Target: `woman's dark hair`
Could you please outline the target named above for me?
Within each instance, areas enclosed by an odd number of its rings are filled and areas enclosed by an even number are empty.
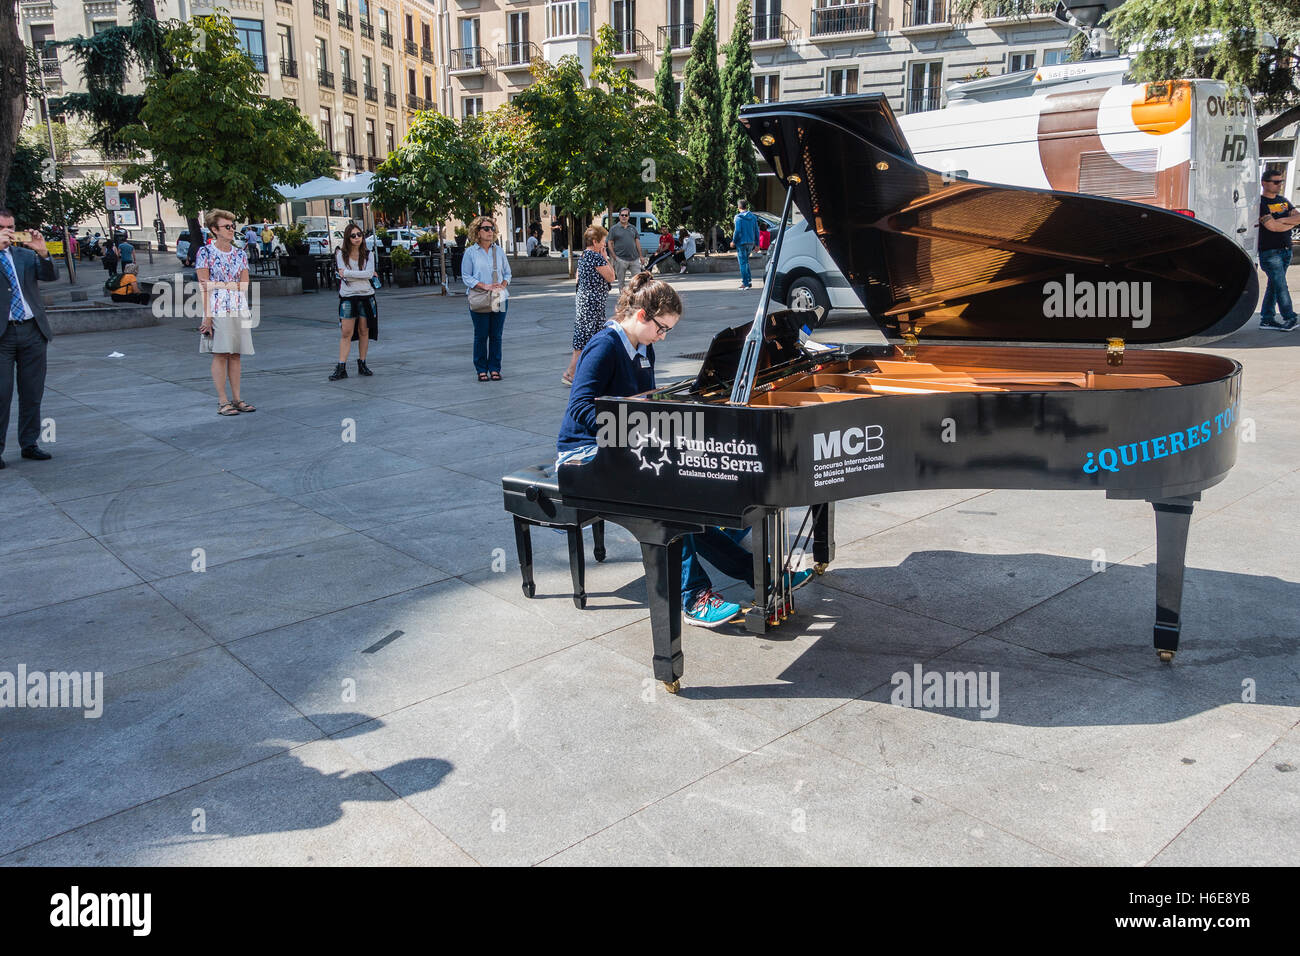
[[[678,231],[678,238],[685,240],[689,235],[688,231],[684,226]]]
[[[681,316],[683,309],[681,300],[675,289],[665,281],[654,278],[650,272],[641,272],[634,276],[621,295],[615,308],[614,321],[620,322],[640,309],[644,309],[646,320],[665,314]]]
[[[353,220],[349,220],[342,231],[343,239],[341,250],[345,266],[349,256],[349,236],[354,229],[360,235],[357,255],[359,268],[363,271],[367,265],[369,250],[365,241],[365,235],[360,225]]]

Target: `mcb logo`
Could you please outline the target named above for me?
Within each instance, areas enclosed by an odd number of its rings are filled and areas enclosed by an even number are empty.
[[[813,439],[814,461],[821,461],[829,459],[882,451],[884,447],[883,425],[867,425],[828,432],[814,434]]]

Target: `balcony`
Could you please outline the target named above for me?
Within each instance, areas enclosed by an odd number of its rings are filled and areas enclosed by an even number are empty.
[[[342,88],[342,92],[346,95],[357,96],[358,85],[355,79],[349,76],[345,75],[341,78]]]
[[[652,48],[650,42],[643,32],[635,29],[619,31],[615,35],[615,44],[612,52],[616,61],[633,61],[646,58]]]
[[[367,159],[367,169],[372,172],[376,172],[381,164],[383,160],[375,156],[369,156]]]
[[[815,38],[832,38],[840,36],[869,34],[876,31],[877,3],[865,3],[818,7],[811,11],[811,35]]]
[[[408,94],[407,101],[407,109],[413,111],[419,111],[429,108],[429,102],[416,95]]]
[[[317,69],[318,85],[327,89],[334,89],[335,85],[334,76],[332,72],[321,69]]]
[[[420,50],[420,54],[421,58],[424,62],[432,64],[435,62],[434,51],[428,47],[422,47]]]
[[[386,108],[392,109],[396,109],[397,105],[397,99],[396,94],[386,91],[384,94],[384,104]]]
[[[393,46],[393,37],[391,32],[381,30],[379,35],[380,41],[383,46],[391,49]]]
[[[282,56],[279,60],[281,76],[287,78],[292,78],[296,79],[298,76],[298,65],[296,61]]]
[[[797,36],[797,26],[789,17],[781,13],[753,16],[753,29],[751,45],[761,47],[785,45]],[[816,23],[817,10],[813,10],[813,18]]]
[[[451,75],[465,75],[485,72],[496,65],[493,59],[483,47],[467,47],[449,50],[449,71]]]
[[[365,171],[365,160],[363,155],[351,153],[347,155],[348,167],[352,172],[357,173]]]
[[[542,54],[537,44],[527,41],[513,43],[499,44],[497,58],[499,69],[503,71],[526,70],[530,68],[534,60],[542,59]]]
[[[359,31],[363,37],[372,40],[374,39],[374,29],[373,24],[369,21],[362,18],[359,22]]]
[[[378,102],[378,91],[376,87],[369,85],[364,85],[363,91],[365,100],[372,102]]]
[[[343,10],[337,11],[337,18],[339,26],[350,31],[354,29],[352,15]]]
[[[696,27],[692,21],[683,23],[670,23],[658,27],[657,48],[659,52],[672,51],[680,51],[689,49]]]
[[[999,0],[988,4],[983,9],[986,22],[994,24],[1035,19],[1052,19],[1056,5],[1055,0]]]
[[[62,81],[61,65],[59,60],[55,57],[44,57],[41,61],[41,74],[44,78]]]
[[[947,9],[946,0],[906,0],[902,33],[914,32],[921,33],[952,29],[952,24],[947,18]]]
[[[250,53],[245,51],[243,55],[252,62],[256,70],[263,73],[267,73],[267,57],[263,54],[258,54]]]
[[[330,19],[329,12],[329,6],[327,0],[313,0],[313,12],[315,17],[327,21]]]
[[[404,49],[407,54],[414,57],[419,55],[419,45],[413,40],[408,38],[404,42]]]
[[[941,90],[935,88],[910,91],[907,95],[907,113],[917,113],[940,109],[941,100]]]
[[[544,11],[546,30],[545,41],[587,38],[591,36],[590,0],[547,0]]]

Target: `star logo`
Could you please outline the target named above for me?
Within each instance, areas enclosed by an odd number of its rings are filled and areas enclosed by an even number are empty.
[[[637,458],[640,464],[638,470],[653,470],[657,477],[663,464],[671,464],[672,460],[669,453],[669,444],[652,431],[648,433],[638,433],[631,443],[632,447],[632,452]],[[660,457],[656,460],[647,460],[646,453],[648,447],[653,455],[653,450],[656,445],[661,449]]]

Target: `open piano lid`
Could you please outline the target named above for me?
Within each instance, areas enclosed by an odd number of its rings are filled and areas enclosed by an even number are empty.
[[[744,106],[740,119],[783,185],[794,187],[794,200],[886,336],[912,334],[931,340],[1098,345],[1116,337],[1130,344],[1203,344],[1232,333],[1249,321],[1258,300],[1258,282],[1252,261],[1235,241],[1203,222],[1153,206],[1093,196],[990,184],[948,176],[916,165],[883,94]]]

